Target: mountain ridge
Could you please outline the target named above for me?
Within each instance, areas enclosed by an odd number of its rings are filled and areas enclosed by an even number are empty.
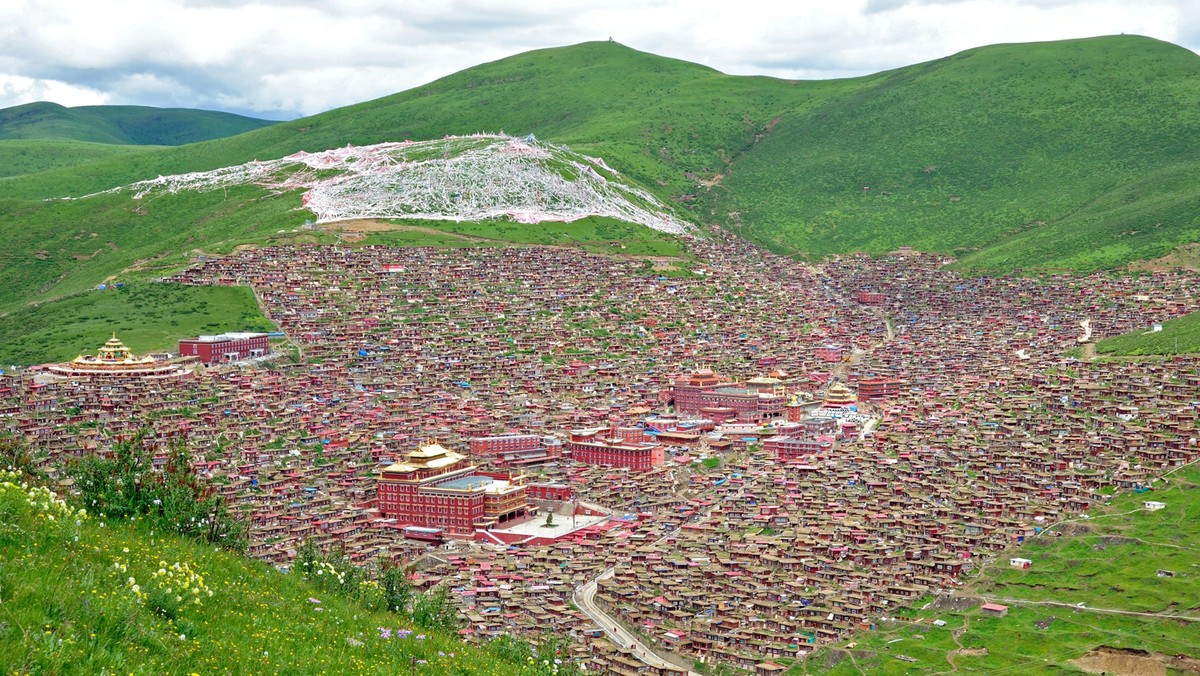
[[[640,52],[617,43],[593,42],[529,52],[473,67],[404,92],[221,139],[92,160],[0,180],[0,235],[8,236],[15,268],[10,302],[25,302],[90,288],[84,274],[102,279],[146,258],[179,266],[179,250],[212,250],[300,225],[289,201],[244,186],[226,196],[173,196],[156,201],[148,212],[108,197],[84,211],[79,206],[40,200],[93,193],[149,179],[346,146],[432,139],[490,131],[537,138],[604,161],[625,178],[675,206],[685,220],[720,226],[781,253],[816,258],[840,252],[882,253],[906,245],[957,257],[961,269],[976,271],[1111,269],[1167,255],[1173,248],[1200,240],[1200,136],[1200,56],[1172,44],[1133,35],[979,47],[933,61],[856,78],[806,82],[726,75],[708,67]],[[77,233],[80,218],[98,225],[88,233]],[[112,243],[108,250],[88,244],[92,236]]]
[[[221,111],[124,105],[101,105],[70,107],[42,101],[0,109],[0,140],[35,139],[90,142],[117,145],[157,145],[176,146],[235,135],[273,124],[274,122]]]

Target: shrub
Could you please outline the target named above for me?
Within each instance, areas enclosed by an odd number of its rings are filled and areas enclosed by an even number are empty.
[[[246,524],[230,513],[224,500],[196,474],[184,444],[172,445],[164,471],[154,471],[152,460],[143,444],[144,431],[132,439],[115,445],[112,457],[88,456],[76,462],[71,470],[85,508],[118,519],[146,516],[154,526],[237,551],[243,550],[246,544]]]

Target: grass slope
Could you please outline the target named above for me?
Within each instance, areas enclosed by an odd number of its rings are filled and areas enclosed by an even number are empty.
[[[84,169],[7,184],[9,195],[34,199],[92,192],[158,175],[208,169],[259,159],[280,157],[299,150],[318,151],[333,147],[491,131],[536,135],[585,153],[600,154],[613,166],[648,185],[682,193],[694,187],[684,172],[709,170],[749,146],[763,125],[794,103],[796,86],[780,80],[728,76],[703,66],[640,52],[615,43],[595,42],[567,47],[532,51],[462,71],[417,88],[383,98],[276,125],[228,139],[164,150],[135,162],[99,162]],[[813,83],[813,90],[838,89],[837,85]],[[807,93],[798,98],[811,99],[815,94]]]
[[[228,252],[238,244],[317,241],[334,239],[322,233],[292,233],[311,215],[293,210],[300,200],[295,194],[270,195],[256,187],[244,187],[206,193],[187,192],[134,202],[128,195],[109,194],[85,200],[40,202],[0,201],[0,236],[7,244],[0,252],[0,312],[10,312],[32,301],[50,300],[91,289],[117,273],[133,267],[136,271],[121,275],[122,279],[157,276],[186,264],[198,250],[214,253]]]
[[[189,249],[226,247],[304,222],[291,200],[232,190],[228,196],[164,196],[147,206],[108,196],[81,203],[41,203],[43,198],[85,194],[142,179],[354,144],[489,131],[526,132],[598,157],[659,194],[674,198],[705,220],[728,224],[777,250],[817,254],[850,250],[885,251],[904,244],[956,254],[968,269],[1057,268],[1087,270],[1161,256],[1177,245],[1200,240],[1200,135],[1200,55],[1147,37],[1119,36],[1062,42],[984,47],[947,58],[861,78],[815,82],[727,76],[705,67],[601,42],[530,52],[469,69],[406,92],[227,138],[154,150],[0,179],[0,235],[11,236],[0,278],[0,312],[31,300],[79,291],[141,259],[179,264]],[[94,231],[121,251],[98,251],[85,241]]]
[[[599,253],[622,254],[632,256],[685,257],[686,253],[678,238],[611,218],[592,216],[568,223],[545,223],[535,227],[506,221],[492,220],[477,222],[394,220],[373,227],[360,243],[403,247],[408,246],[456,247],[473,246],[494,246],[512,244],[529,244],[572,247]]]
[[[398,616],[370,610],[332,594],[318,593],[301,578],[214,548],[155,532],[138,523],[106,523],[99,514],[75,524],[78,516],[40,496],[28,505],[27,492],[10,483],[0,489],[0,666],[5,673],[172,674],[204,673],[375,674],[422,673],[455,674],[500,674],[535,673],[531,667],[507,663],[490,652],[468,647],[451,634],[417,629]],[[151,576],[160,569],[170,571],[178,563],[203,578],[183,590],[177,585],[168,593]],[[416,630],[411,636],[383,639],[379,628]],[[182,602],[171,603],[174,594],[181,594]],[[137,591],[147,596],[139,603]]]
[[[108,158],[123,157],[152,150],[152,147],[108,144],[66,140],[26,139],[0,141],[0,179],[78,165]]]
[[[1200,313],[1192,313],[1181,317],[1163,322],[1161,331],[1152,332],[1150,328],[1142,328],[1129,333],[1099,341],[1096,345],[1097,354],[1118,356],[1137,355],[1166,355],[1200,353]]]
[[[1038,604],[1047,601],[1069,604],[1083,603],[1090,608],[1200,616],[1200,523],[1190,516],[1200,509],[1200,467],[1191,467],[1175,474],[1149,494],[1122,493],[1109,504],[1089,513],[1092,518],[1062,525],[1000,557],[959,595],[980,594],[1010,606],[1005,618],[986,617],[978,611],[979,600],[956,610],[952,601],[923,599],[916,611],[899,610],[897,614],[921,621],[884,623],[879,630],[858,635],[851,650],[845,643],[816,653],[807,661],[808,672],[837,674],[906,673],[957,670],[994,673],[1075,673],[1078,669],[1069,662],[1100,646],[1200,657],[1200,624],[1161,617],[1122,615]],[[1032,567],[1026,571],[1007,566],[1009,556],[1031,559]],[[1145,500],[1163,501],[1168,507],[1151,513],[1139,508]],[[1157,577],[1158,569],[1173,571],[1175,577]],[[931,625],[936,618],[948,623],[943,628]]]
[[[261,313],[250,289],[245,287],[197,287],[173,284],[134,282],[120,289],[95,290],[19,310],[0,321],[0,365],[22,365],[69,360],[80,354],[93,354],[114,332],[136,355],[161,350],[175,351],[179,338],[232,331],[272,331],[276,329]]]
[[[743,224],[740,232],[780,250],[820,254],[852,250],[883,252],[904,245],[961,255],[964,268],[1007,269],[1038,266],[1089,270],[1165,254],[1172,246],[1200,239],[1195,182],[1200,175],[1200,139],[1193,133],[1200,96],[1200,57],[1185,49],[1142,37],[1124,36],[1046,43],[993,46],[969,50],[947,58],[862,78],[856,91],[803,114],[786,116],[751,152],[734,162],[724,186],[709,204],[717,216]]]
[[[275,123],[225,112],[175,108],[157,108],[142,106],[85,106],[69,108],[51,102],[38,102],[0,109],[0,140],[15,139],[52,139],[114,144],[174,146],[236,135]]]

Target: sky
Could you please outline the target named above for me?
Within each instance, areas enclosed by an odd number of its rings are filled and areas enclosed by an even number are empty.
[[[125,104],[222,110],[271,119],[292,119],[406,90],[471,66],[529,50],[611,38],[635,49],[704,64],[729,74],[821,79],[861,75],[929,60],[987,44],[1065,39],[1124,33],[1146,35],[1200,51],[1200,0],[778,0],[771,3],[723,0],[420,0],[9,0],[0,1],[0,108],[42,100],[68,105]]]

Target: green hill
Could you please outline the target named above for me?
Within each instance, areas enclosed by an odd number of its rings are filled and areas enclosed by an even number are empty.
[[[134,154],[152,151],[154,147],[61,140],[38,139],[0,140],[0,179],[78,165],[108,158],[125,157]]]
[[[283,574],[264,564],[169,534],[155,533],[147,524],[114,521],[99,514],[81,515],[43,489],[29,488],[15,474],[0,470],[0,661],[5,673],[79,674],[124,673],[286,673],[299,674],[346,673],[537,674],[541,665],[516,662],[522,646],[505,642],[483,650],[465,645],[453,634],[414,626],[410,619],[376,609],[332,592],[320,592],[298,575]]]
[[[1165,355],[1192,354],[1200,352],[1200,312],[1194,312],[1183,316],[1161,322],[1161,330],[1155,331],[1150,327],[1143,327],[1122,335],[1101,340],[1096,345],[1096,352],[1102,356]]]
[[[709,68],[601,42],[534,51],[478,66],[399,94],[226,138],[94,160],[1,179],[0,232],[9,242],[0,292],[0,309],[82,290],[138,261],[177,267],[190,249],[226,249],[237,242],[256,241],[304,223],[297,194],[271,195],[248,187],[222,195],[165,195],[140,206],[117,194],[71,202],[41,202],[46,198],[84,195],[140,180],[343,146],[500,130],[557,143],[596,157],[702,221],[721,224],[781,252],[815,255],[854,250],[881,252],[905,245],[957,255],[965,269],[1107,269],[1164,255],[1179,244],[1200,241],[1200,135],[1200,56],[1179,47],[1144,37],[1118,36],[1062,42],[981,47],[951,57],[860,78],[814,82],[723,75]],[[98,253],[88,240],[93,231],[114,246]]]
[[[851,250],[882,252],[904,245],[961,255],[966,268],[1056,267],[1083,270],[1120,266],[1130,260],[1163,256],[1172,246],[1200,239],[1200,194],[1191,188],[1200,176],[1200,138],[1193,133],[1200,96],[1200,57],[1186,49],[1144,38],[1123,36],[1049,43],[994,46],[970,50],[944,59],[864,78],[858,91],[805,114],[787,116],[754,150],[733,163],[723,189],[711,203],[717,215],[742,224],[741,233],[781,250],[821,254]]]
[[[180,145],[235,135],[274,124],[274,122],[218,111],[137,106],[97,106],[65,107],[51,102],[38,102],[0,109],[0,140],[21,139],[48,139],[124,145]]]

